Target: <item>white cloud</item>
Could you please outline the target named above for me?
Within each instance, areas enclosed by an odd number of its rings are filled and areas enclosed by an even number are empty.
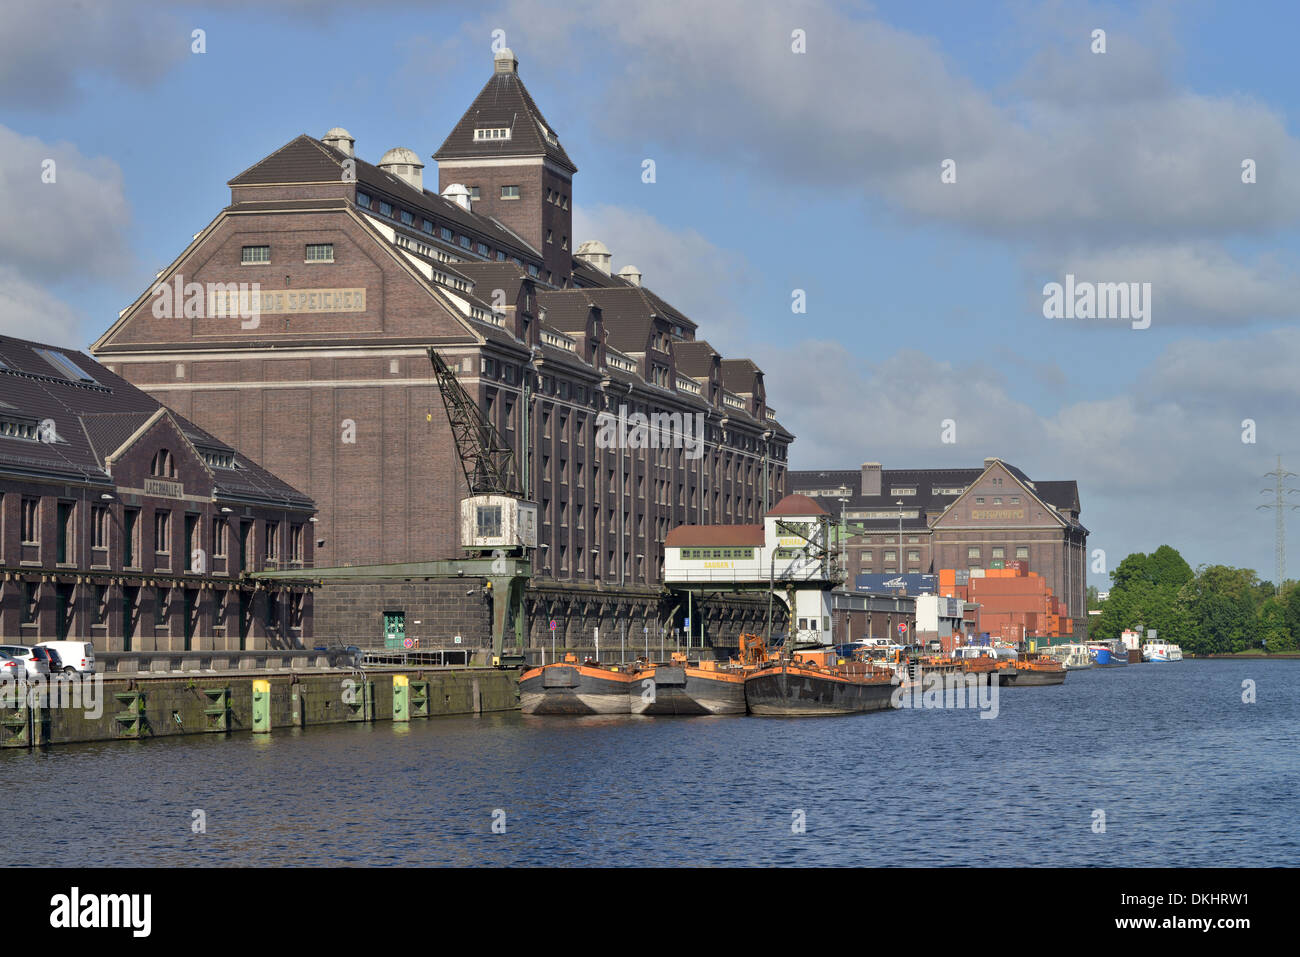
[[[753,279],[751,268],[741,256],[716,246],[693,228],[672,228],[642,210],[610,205],[575,206],[573,218],[573,249],[588,239],[600,239],[609,249],[613,257],[612,272],[633,264],[642,272],[642,283],[700,325],[699,335],[729,358],[744,356],[727,350],[745,348],[747,324],[735,301],[744,286]]]
[[[66,0],[7,3],[3,11],[4,29],[0,31],[0,104],[13,108],[43,110],[67,104],[78,97],[82,83],[101,82],[106,78],[139,88],[155,84],[179,61],[190,55],[191,31],[197,25],[181,21],[161,3],[114,4]]]
[[[81,318],[71,307],[44,289],[25,280],[10,268],[0,268],[0,334],[59,345],[80,347],[83,338],[78,331]]]
[[[0,263],[19,267],[27,274],[46,279],[88,275],[110,277],[132,268],[125,235],[130,219],[121,168],[109,158],[85,156],[69,143],[47,143],[0,125],[0,223]],[[54,182],[43,181],[47,161],[53,161]]]

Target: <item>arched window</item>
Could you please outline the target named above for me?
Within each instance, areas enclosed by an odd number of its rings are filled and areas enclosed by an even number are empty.
[[[156,453],[153,459],[151,469],[151,476],[158,478],[173,479],[177,476],[174,461],[169,450],[163,449]]]

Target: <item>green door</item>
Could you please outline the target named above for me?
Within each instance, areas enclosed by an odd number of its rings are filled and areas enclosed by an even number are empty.
[[[383,613],[385,648],[402,648],[405,637],[405,611],[388,611]]]

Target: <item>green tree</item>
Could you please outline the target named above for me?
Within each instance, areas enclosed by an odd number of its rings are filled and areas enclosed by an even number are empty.
[[[1258,578],[1253,570],[1220,565],[1200,566],[1195,576],[1180,589],[1179,598],[1189,616],[1190,632],[1187,650],[1197,654],[1230,653],[1260,647]]]

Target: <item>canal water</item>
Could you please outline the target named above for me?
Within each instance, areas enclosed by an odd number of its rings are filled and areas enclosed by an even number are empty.
[[[1001,689],[996,719],[981,719],[977,710],[907,710],[837,718],[536,718],[517,714],[332,727],[262,736],[197,736],[159,741],[103,743],[0,753],[0,791],[11,822],[0,848],[3,865],[103,866],[340,865],[874,865],[1295,866],[1300,857],[1300,661],[1191,661],[1074,672],[1063,687]],[[1242,701],[1244,681],[1254,681],[1256,703]]]

